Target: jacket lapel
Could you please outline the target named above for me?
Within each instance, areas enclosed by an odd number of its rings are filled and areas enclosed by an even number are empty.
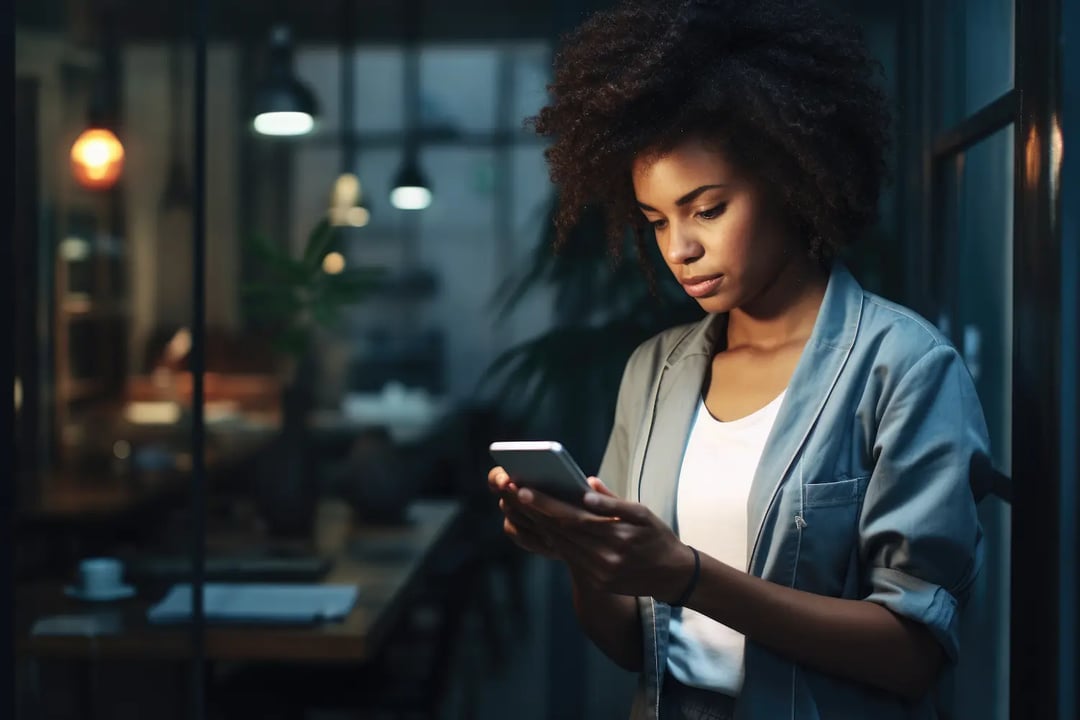
[[[643,428],[649,442],[640,444],[643,455],[636,461],[638,492],[638,501],[650,508],[656,515],[674,528],[678,478],[691,423],[701,396],[702,384],[711,359],[717,336],[722,336],[726,327],[726,316],[710,315],[699,323],[669,352],[655,385]]]
[[[833,266],[826,292],[813,330],[792,377],[755,474],[748,502],[748,570],[752,572],[765,518],[794,461],[817,420],[851,352],[861,315],[863,290],[839,260]],[[709,315],[674,345],[658,375],[643,421],[642,431],[648,442],[639,444],[633,466],[638,500],[674,528],[678,478],[690,428],[713,353],[723,346],[727,315]]]
[[[851,352],[861,315],[863,295],[862,288],[838,260],[833,267],[823,301],[813,329],[791,379],[785,396],[765,445],[752,484],[748,504],[748,572],[760,574],[756,557],[768,512],[830,395]]]

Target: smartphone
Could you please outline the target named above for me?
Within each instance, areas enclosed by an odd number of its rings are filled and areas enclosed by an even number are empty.
[[[502,466],[516,485],[533,489],[567,502],[580,505],[586,492],[590,490],[585,474],[562,445],[554,441],[512,441],[491,443],[489,452],[498,464]]]

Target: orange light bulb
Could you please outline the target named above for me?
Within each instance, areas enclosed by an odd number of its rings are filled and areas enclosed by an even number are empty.
[[[119,178],[123,168],[124,156],[124,148],[114,133],[104,128],[91,128],[84,131],[73,144],[71,151],[72,171],[77,182],[88,189],[97,190],[104,190],[113,186]]]

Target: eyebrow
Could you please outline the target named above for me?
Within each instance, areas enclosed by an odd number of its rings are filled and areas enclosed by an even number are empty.
[[[676,206],[683,206],[691,202],[707,190],[722,188],[726,186],[723,184],[711,184],[701,186],[687,193],[675,201]],[[642,210],[655,212],[659,212],[654,208],[639,201],[637,203]]]

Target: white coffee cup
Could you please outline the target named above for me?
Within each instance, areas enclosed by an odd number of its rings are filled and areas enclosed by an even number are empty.
[[[114,591],[121,586],[121,580],[123,568],[121,561],[115,558],[105,557],[86,558],[80,562],[78,570],[79,584],[79,590],[84,594],[90,596],[107,594]]]

